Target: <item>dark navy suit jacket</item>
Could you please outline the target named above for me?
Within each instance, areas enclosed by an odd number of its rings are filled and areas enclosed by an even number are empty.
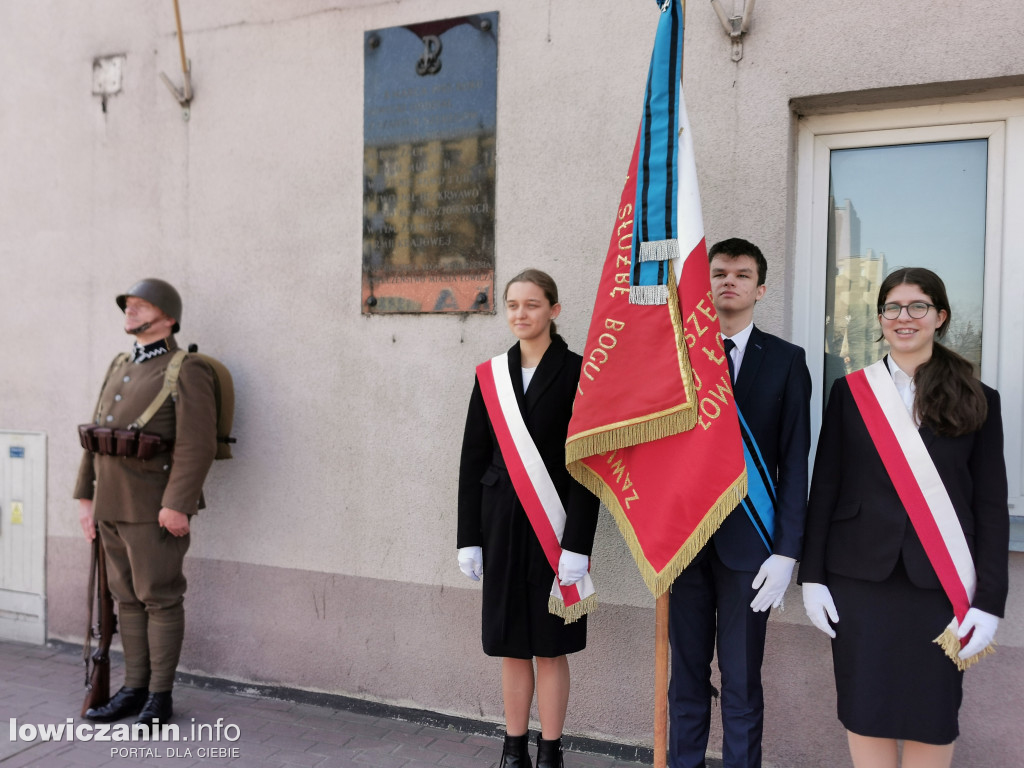
[[[679,578],[671,596],[670,614],[673,667],[669,696],[672,721],[672,762],[676,765],[704,765],[710,718],[710,664],[716,647],[723,684],[723,750],[737,760],[732,765],[760,765],[763,698],[760,677],[768,612],[753,612],[749,607],[753,594],[753,575],[771,554],[800,557],[806,509],[810,426],[809,407],[811,383],[803,349],[753,327],[734,386],[735,399],[761,450],[767,469],[776,484],[778,502],[772,554],[767,549],[742,506],[733,510],[692,564]]]
[[[803,349],[755,327],[751,332],[734,388],[736,402],[756,441],[776,487],[777,498],[773,553],[797,559],[801,555],[806,508],[810,441],[809,407],[811,383]],[[712,539],[721,561],[732,570],[756,572],[769,554],[744,510],[737,507],[726,519]]]

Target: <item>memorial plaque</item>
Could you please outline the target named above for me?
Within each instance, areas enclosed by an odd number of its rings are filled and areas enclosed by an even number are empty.
[[[370,31],[365,34],[363,250],[362,309],[364,313],[438,313],[493,312],[495,157],[498,12],[492,12]]]

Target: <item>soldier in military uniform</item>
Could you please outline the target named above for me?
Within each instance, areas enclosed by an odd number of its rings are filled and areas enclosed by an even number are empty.
[[[119,627],[125,658],[125,685],[104,706],[89,709],[84,717],[97,722],[110,722],[137,715],[136,723],[166,723],[172,715],[172,688],[184,634],[184,595],[187,583],[181,567],[190,542],[190,519],[203,506],[201,489],[218,447],[214,372],[197,356],[187,355],[181,363],[176,398],[167,397],[145,426],[143,432],[160,437],[152,455],[144,460],[139,455],[103,455],[104,451],[85,450],[73,495],[80,503],[80,520],[87,539],[92,540],[98,531],[106,554],[109,585],[118,607]],[[143,279],[115,300],[124,313],[124,331],[136,338],[130,355],[118,355],[107,372],[93,418],[96,428],[130,429],[162,391],[169,362],[177,346],[174,335],[180,328],[182,305],[178,292],[163,280]]]

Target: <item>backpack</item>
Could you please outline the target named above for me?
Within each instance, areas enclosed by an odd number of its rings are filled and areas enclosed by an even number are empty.
[[[187,351],[178,348],[171,355],[165,375],[164,384],[159,393],[133,425],[139,429],[143,428],[168,398],[177,399],[177,382],[186,354],[192,354],[200,359],[210,367],[214,374],[214,389],[217,417],[217,446],[215,460],[232,459],[231,444],[236,443],[236,439],[230,436],[233,422],[235,397],[232,377],[228,369],[218,359],[199,353],[197,344],[190,344]]]

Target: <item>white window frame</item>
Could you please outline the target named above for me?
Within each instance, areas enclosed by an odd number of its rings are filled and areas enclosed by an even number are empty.
[[[1024,548],[1024,320],[1024,137],[1024,98],[803,117],[798,120],[792,323],[794,341],[805,348],[814,386],[812,398],[812,434],[815,449],[821,421],[824,336],[828,188],[831,150],[886,145],[976,139],[988,140],[988,158],[982,360],[981,380],[1000,390],[1009,486],[1010,513],[1014,516],[1014,538]]]

